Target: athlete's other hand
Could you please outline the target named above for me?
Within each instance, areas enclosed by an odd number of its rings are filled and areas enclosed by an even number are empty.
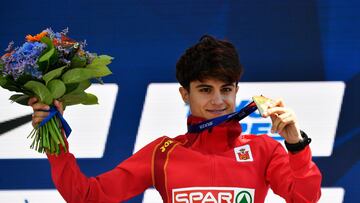
[[[33,127],[37,126],[42,121],[49,115],[49,112],[45,112],[49,110],[50,110],[50,106],[39,102],[38,98],[34,97],[33,97],[29,99],[28,104],[28,105],[32,107],[34,112],[32,115],[32,123]],[[57,100],[54,100],[54,105],[61,114],[64,112],[62,103]]]

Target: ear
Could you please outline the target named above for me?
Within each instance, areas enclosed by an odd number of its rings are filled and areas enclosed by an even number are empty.
[[[237,84],[236,89],[236,95],[239,89],[239,86]]]
[[[181,86],[180,88],[179,86],[179,91],[184,102],[187,104],[189,103],[189,94],[188,90]]]

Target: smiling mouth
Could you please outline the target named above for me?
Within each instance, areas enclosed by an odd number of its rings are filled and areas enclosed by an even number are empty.
[[[205,110],[208,112],[214,114],[223,114],[225,112],[226,108],[222,109],[218,109],[210,110]]]

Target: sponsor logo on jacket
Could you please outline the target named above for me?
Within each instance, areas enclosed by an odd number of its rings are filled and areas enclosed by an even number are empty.
[[[220,187],[219,187],[191,187],[187,188],[173,189],[172,191],[173,203],[254,203],[254,195],[255,189],[245,188]]]

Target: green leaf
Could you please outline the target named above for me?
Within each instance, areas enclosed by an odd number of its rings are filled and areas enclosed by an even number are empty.
[[[0,86],[4,86],[7,82],[7,80],[4,76],[0,75]]]
[[[74,93],[79,92],[82,92],[91,86],[91,82],[89,80],[85,80],[81,82],[80,82],[76,89],[72,92]]]
[[[27,92],[23,92],[25,91],[19,87],[18,86],[7,83],[8,84],[3,85],[2,87],[10,91],[21,92],[21,93],[25,93]]]
[[[84,67],[86,64],[86,59],[85,57],[81,57],[81,56],[76,55],[71,59],[71,63],[70,67],[73,68],[77,68]]]
[[[46,84],[51,80],[55,78],[57,78],[61,76],[63,69],[67,67],[68,66],[65,66],[58,68],[51,71],[45,74],[42,79],[44,80]]]
[[[29,95],[21,94],[16,94],[12,95],[9,99],[10,100],[13,102],[15,102],[19,104],[27,106],[28,105],[28,101],[30,98],[30,96]]]
[[[90,81],[86,80],[84,81],[83,81],[79,83],[66,84],[65,87],[66,85],[66,92],[64,96],[69,95],[67,94],[72,94],[81,93],[85,91],[88,87],[90,87],[91,84]]]
[[[53,65],[57,58],[57,53],[55,48],[51,39],[47,37],[43,37],[41,40],[41,42],[45,43],[47,46],[46,50],[43,52],[38,61],[39,67],[39,69],[46,73],[49,67],[49,66]]]
[[[65,84],[60,80],[58,79],[53,79],[55,80],[51,80],[47,85],[47,87],[52,95],[53,98],[56,99],[61,97],[65,94],[66,90]]]
[[[19,85],[23,85],[29,81],[32,80],[37,80],[37,79],[28,74],[24,74],[24,75],[19,76],[19,78],[17,78],[16,83]]]
[[[76,104],[80,104],[88,99],[87,93],[83,92],[91,85],[90,81],[86,80],[76,84],[69,84],[65,86],[73,88],[72,91],[68,92],[63,96],[59,99],[59,100],[63,102],[64,106],[74,105]]]
[[[98,101],[98,100],[97,96],[94,95],[90,93],[87,93],[86,92],[87,96],[86,100],[81,103],[84,105],[88,105],[99,104]]]
[[[84,68],[74,68],[69,70],[65,73],[63,74],[62,79],[65,84],[76,83],[93,78],[97,78],[106,76],[112,74],[111,70],[106,66],[111,63],[112,57],[106,55],[96,56],[95,59],[91,62],[93,63],[89,64]]]
[[[24,86],[26,89],[31,90],[34,94],[40,98],[40,101],[46,104],[50,105],[52,103],[53,97],[52,99],[52,95],[50,92],[44,84],[36,81],[28,81]]]
[[[93,60],[91,64],[90,64],[87,66],[91,65],[90,66],[94,65],[95,66],[100,64],[105,65],[107,65],[111,63],[113,58],[113,57],[106,55],[99,55],[101,56],[96,56]]]
[[[59,100],[64,103],[63,104],[64,106],[68,106],[72,105],[81,104],[83,102],[87,100],[87,93],[83,92],[78,92],[74,93],[65,95],[61,98]]]
[[[102,56],[98,56],[91,62],[93,63],[89,64],[84,68],[89,69],[90,69],[93,71],[92,76],[93,74],[93,78],[97,78],[106,76],[112,74],[112,73],[108,67],[106,66],[111,63],[111,61],[113,58],[107,55],[100,55]]]
[[[73,68],[75,69],[71,69],[64,73],[62,77],[62,81],[66,84],[74,83],[78,83],[82,81],[87,80],[93,77],[93,71],[89,70],[90,69],[80,68]]]
[[[106,65],[101,65],[99,64],[98,66],[89,68],[87,69],[92,71],[92,74],[93,78],[98,77],[102,77],[112,74],[112,73]]]
[[[0,73],[4,72],[3,71],[4,66],[4,62],[0,59]],[[1,78],[1,73],[0,76]]]
[[[11,78],[13,77],[7,76],[3,77],[2,76],[1,83],[2,83],[1,86],[5,89],[9,90],[10,91],[20,92],[26,94],[31,94],[31,92],[25,89],[24,89]]]
[[[43,37],[41,40],[41,42],[45,43],[47,46],[47,47],[39,59],[39,62],[49,61],[52,56],[54,55],[55,49],[55,48],[50,38],[47,37]]]
[[[68,94],[74,91],[79,85],[79,83],[71,83],[69,84],[65,84],[66,88],[66,93],[64,94]]]

